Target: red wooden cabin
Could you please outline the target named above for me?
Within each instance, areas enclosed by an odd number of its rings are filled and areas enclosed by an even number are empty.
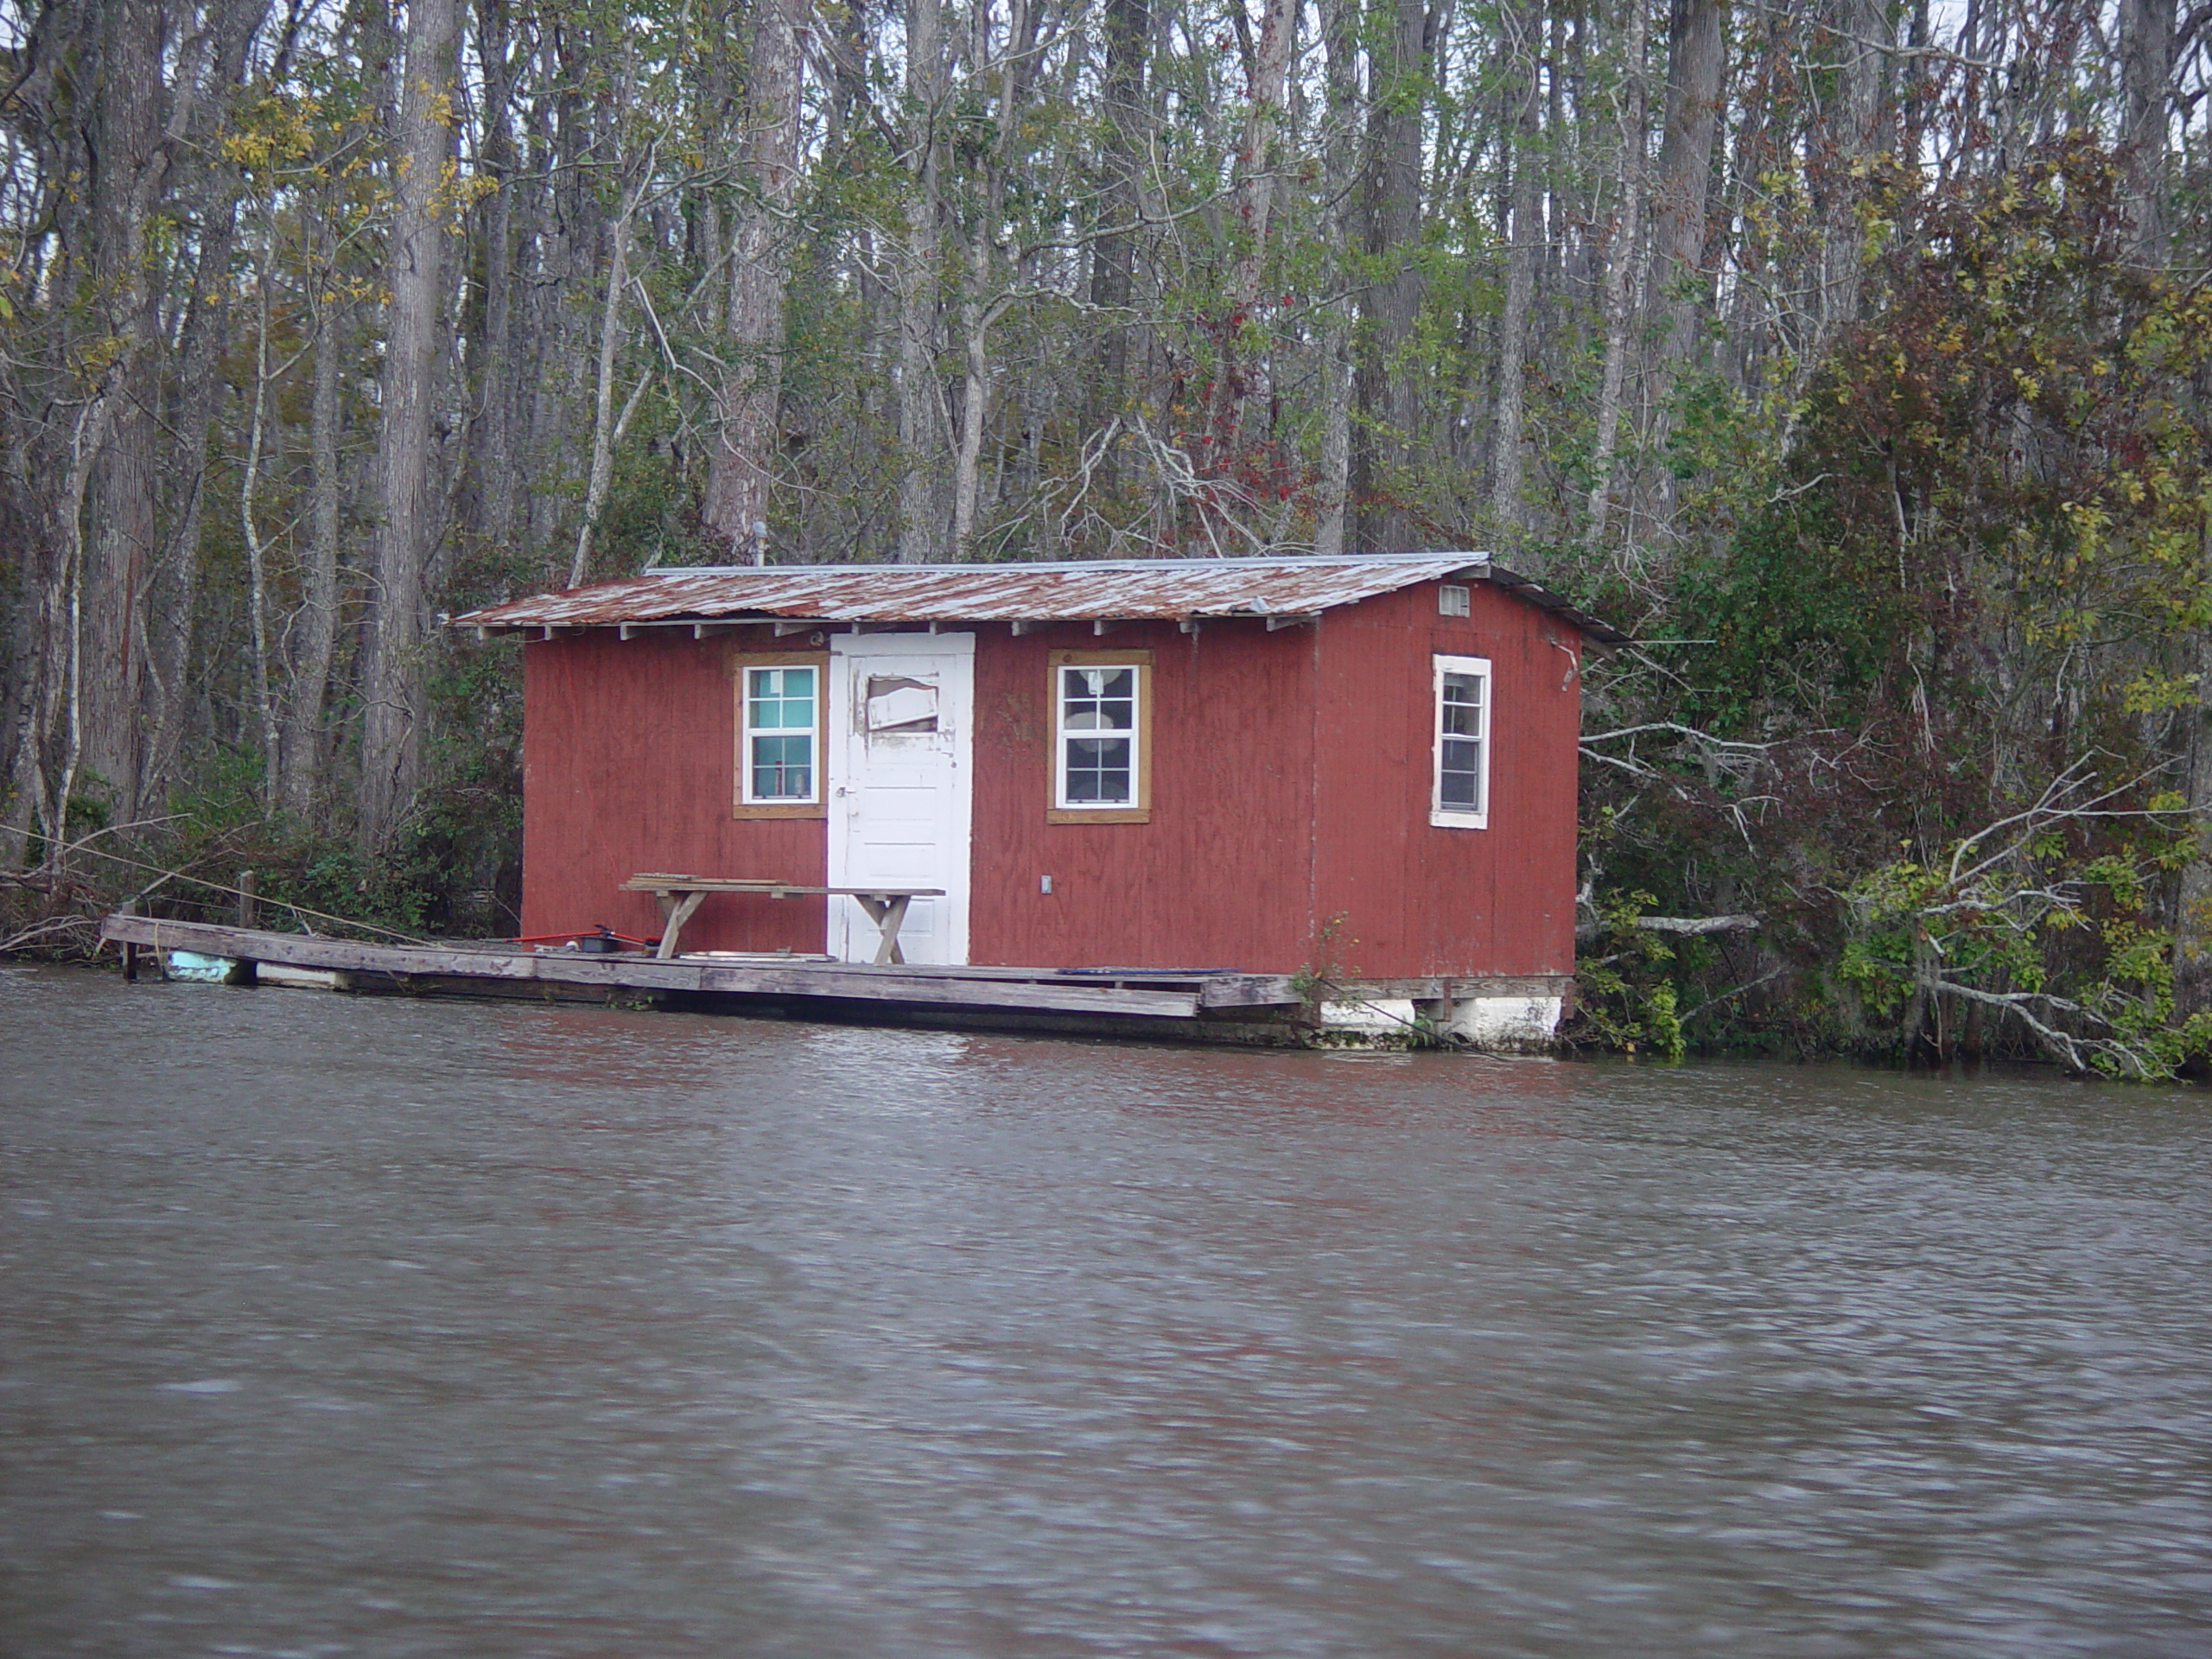
[[[1573,965],[1579,679],[1584,651],[1622,637],[1478,554],[1368,557],[976,565],[678,569],[486,608],[455,624],[526,634],[524,933],[659,931],[652,897],[620,888],[639,872],[673,872],[842,887],[872,883],[944,889],[912,905],[901,938],[908,961],[1017,966],[1319,970],[1382,1003],[1445,995],[1460,1020],[1555,1020]],[[878,934],[855,901],[715,893],[683,932],[684,949],[817,952],[866,962]]]

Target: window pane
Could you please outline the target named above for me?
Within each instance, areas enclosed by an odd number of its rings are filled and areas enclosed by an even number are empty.
[[[1440,675],[1439,685],[1437,807],[1441,810],[1478,815],[1486,810],[1483,796],[1487,676],[1474,673],[1446,672]]]
[[[1111,664],[1061,666],[1058,681],[1063,804],[1069,806],[1102,807],[1136,805],[1136,741],[1140,672],[1135,666]]]
[[[1134,801],[1131,740],[1126,738],[1068,738],[1066,741],[1066,800],[1072,804],[1128,804]]]
[[[1440,805],[1445,810],[1478,812],[1483,810],[1481,794],[1481,746],[1477,742],[1446,738],[1443,743],[1440,779]]]
[[[748,727],[753,730],[805,731],[814,727],[814,671],[813,667],[748,670]]]
[[[1441,715],[1443,733],[1452,735],[1479,737],[1482,734],[1482,678],[1475,676],[1447,674],[1443,677]]]
[[[1064,719],[1064,728],[1071,731],[1107,731],[1127,732],[1134,729],[1134,710],[1129,705],[1077,703],[1071,704]]]
[[[811,734],[795,735],[757,735],[752,738],[752,794],[755,799],[811,799],[813,793]]]
[[[1063,729],[1070,731],[1134,731],[1135,727],[1135,679],[1134,669],[1069,668],[1063,671]]]

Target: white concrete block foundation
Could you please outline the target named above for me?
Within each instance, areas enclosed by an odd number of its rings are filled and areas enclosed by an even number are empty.
[[[1319,1035],[1325,1045],[1351,1046],[1400,1046],[1443,1039],[1463,1042],[1487,1052],[1534,1053],[1551,1052],[1566,1002],[1560,995],[1510,995],[1429,999],[1376,995],[1323,1002],[1320,1010]]]

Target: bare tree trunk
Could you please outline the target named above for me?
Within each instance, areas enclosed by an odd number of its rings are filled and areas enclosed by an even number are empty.
[[[1356,421],[1350,467],[1355,544],[1362,551],[1408,550],[1419,540],[1414,516],[1405,505],[1406,473],[1419,429],[1418,377],[1397,358],[1414,334],[1424,286],[1416,260],[1422,229],[1422,163],[1433,22],[1424,0],[1394,0],[1382,51],[1370,54],[1371,86],[1366,164],[1359,191],[1363,250],[1369,260],[1395,267],[1364,290],[1355,374]]]
[[[1523,0],[1509,15],[1509,56],[1527,81],[1517,101],[1511,142],[1512,214],[1503,311],[1500,321],[1492,447],[1494,472],[1490,512],[1501,537],[1510,542],[1527,529],[1528,516],[1523,500],[1522,433],[1526,378],[1533,330],[1535,277],[1542,240],[1541,172],[1537,153],[1543,84],[1541,54],[1542,10],[1536,0]]]
[[[170,505],[153,611],[147,668],[151,685],[147,726],[144,791],[157,798],[175,779],[194,686],[192,647],[202,569],[200,542],[207,490],[211,441],[224,355],[230,344],[229,266],[235,241],[237,176],[226,168],[220,198],[205,210],[197,275],[178,343],[178,391],[173,423],[177,438],[166,471]]]
[[[563,69],[561,55],[539,31],[538,72],[550,86],[531,111],[526,149],[518,167],[515,242],[518,253],[518,316],[510,358],[519,366],[513,409],[516,539],[547,560],[549,580],[566,570],[553,552],[569,498],[559,486],[573,476],[572,410],[583,393],[590,355],[588,319],[597,315],[576,298],[583,291],[597,292],[594,259],[603,231],[594,192],[584,187],[590,171],[592,126],[585,99]]]
[[[1110,227],[1092,241],[1089,298],[1101,327],[1094,371],[1084,395],[1084,435],[1097,430],[1134,401],[1128,382],[1135,246],[1134,226],[1143,207],[1141,174],[1149,146],[1152,123],[1146,90],[1152,16],[1150,0],[1105,0],[1105,64],[1102,86],[1106,127],[1100,161],[1099,214]],[[1098,483],[1110,494],[1117,480],[1117,455],[1110,446],[1100,460]]]
[[[82,750],[81,689],[83,676],[83,570],[86,550],[83,530],[94,459],[105,441],[113,404],[111,391],[97,391],[75,413],[67,451],[67,470],[48,540],[51,548],[31,629],[34,663],[10,782],[16,803],[10,821],[12,856],[20,866],[34,825],[47,839],[49,856],[63,840],[67,807]]]
[[[516,420],[521,354],[514,350],[515,331],[513,226],[518,165],[512,127],[513,72],[509,61],[512,34],[507,0],[479,0],[479,53],[486,69],[482,165],[493,188],[482,207],[483,273],[482,332],[474,355],[477,365],[475,527],[492,546],[503,549],[512,537],[519,481],[516,452]]]
[[[2200,630],[2194,643],[2198,669],[2196,704],[2191,710],[2182,754],[2188,766],[2188,804],[2196,829],[2196,855],[2182,870],[2178,888],[2173,952],[2176,1013],[2182,1018],[2212,1006],[2212,634]],[[2212,523],[2203,531],[2204,554],[2212,557]]]
[[[633,218],[652,173],[650,151],[637,183],[628,194],[609,232],[611,243],[601,311],[592,441],[585,500],[580,517],[576,543],[568,574],[569,587],[582,585],[588,577],[592,542],[611,482],[613,451],[651,377],[641,375],[617,423],[613,406],[624,290],[628,282],[628,261]]]
[[[1822,222],[1815,339],[1822,348],[1859,315],[1863,272],[1862,233],[1858,211],[1862,189],[1856,176],[1856,165],[1871,151],[1874,142],[1890,25],[1885,0],[1828,0],[1826,37],[1839,62],[1834,105],[1822,121],[1814,176]]]
[[[1664,130],[1650,198],[1652,237],[1647,290],[1649,312],[1668,320],[1663,355],[1678,362],[1694,352],[1700,299],[1688,291],[1700,277],[1707,230],[1707,199],[1722,92],[1724,0],[1674,0],[1670,17]]]
[[[364,839],[379,852],[392,846],[418,784],[424,685],[421,655],[424,579],[433,529],[428,468],[445,233],[441,174],[451,146],[446,103],[457,72],[455,0],[419,0],[410,10],[394,145],[397,200],[386,259],[390,323],[380,391],[381,418],[374,472],[378,518],[370,555],[372,588],[365,677],[360,821]]]
[[[2166,255],[2168,129],[2171,106],[2177,7],[2174,0],[2121,0],[2120,16],[2123,118],[2120,137],[2126,170],[2126,194],[2137,258],[2145,265],[2161,265]]]
[[[48,692],[57,657],[55,537],[28,537],[13,570],[12,601],[0,615],[9,626],[6,656],[0,658],[0,693],[5,693],[3,739],[7,769],[0,798],[0,871],[19,871],[28,860],[30,833],[40,808],[44,776],[45,745],[51,728],[45,721]],[[7,423],[6,474],[10,493],[26,505],[35,500],[16,423]]]
[[[200,535],[207,500],[211,443],[225,353],[229,347],[231,267],[242,179],[238,165],[223,155],[222,143],[253,39],[267,16],[267,0],[230,0],[213,11],[213,39],[203,91],[193,99],[198,108],[183,197],[200,229],[193,274],[172,355],[175,388],[168,421],[172,442],[162,468],[162,552],[149,590],[144,753],[141,795],[159,800],[178,779],[178,761],[197,683],[191,656],[202,569]],[[290,59],[287,46],[281,46],[272,72],[281,77]]]
[[[161,384],[157,357],[162,334],[148,235],[162,172],[162,17],[156,0],[112,0],[99,7],[89,223],[94,298],[111,334],[112,404],[105,441],[94,457],[89,492],[90,537],[81,568],[78,655],[89,671],[76,676],[70,716],[81,744],[73,745],[70,774],[93,773],[105,787],[118,821],[138,815],[145,671],[145,591],[154,564]]]
[[[1354,513],[1351,417],[1357,384],[1350,303],[1339,301],[1322,317],[1320,331],[1323,417],[1314,553],[1325,558],[1342,556]],[[1327,114],[1328,199],[1325,229],[1330,267],[1344,270],[1351,242],[1351,197],[1357,152],[1352,142],[1358,79],[1357,0],[1326,0],[1320,11],[1325,55],[1324,87]]]
[[[1606,527],[1628,355],[1630,325],[1635,312],[1636,272],[1640,263],[1641,211],[1644,190],[1643,163],[1647,120],[1645,67],[1647,16],[1645,0],[1627,0],[1628,29],[1624,45],[1625,78],[1620,115],[1619,200],[1605,276],[1605,339],[1596,419],[1585,545],[1594,550],[1602,545]]]
[[[1227,287],[1217,365],[1205,429],[1206,472],[1226,467],[1246,427],[1246,407],[1255,391],[1259,367],[1248,360],[1241,337],[1258,307],[1270,243],[1269,235],[1275,188],[1274,140],[1281,117],[1297,14],[1297,0],[1266,0],[1259,37],[1249,65],[1249,88],[1231,204],[1240,245]]]
[[[334,293],[325,293],[317,307],[310,416],[310,532],[299,614],[294,629],[296,644],[282,752],[281,804],[285,810],[302,817],[312,809],[321,780],[324,748],[322,726],[327,684],[336,643],[341,495],[339,446],[340,418],[340,367],[345,347],[341,332],[343,315]],[[315,244],[326,262],[332,253],[328,226],[317,222]]]
[[[991,220],[996,208],[994,201],[974,228],[969,239],[969,272],[960,306],[963,354],[963,377],[960,431],[955,456],[952,543],[957,558],[969,556],[979,508],[982,451],[989,391],[988,333],[999,308],[984,296],[991,277],[990,252]]]
[[[270,601],[265,550],[255,515],[254,497],[259,485],[270,374],[269,359],[271,271],[270,231],[264,222],[261,263],[257,286],[260,301],[257,320],[254,377],[249,425],[249,441],[239,493],[239,523],[248,560],[252,680],[262,753],[264,806],[275,804],[279,767],[278,721],[273,695],[268,620]]]
[[[908,172],[905,240],[899,269],[899,433],[903,456],[897,556],[900,563],[935,563],[945,558],[947,527],[939,481],[946,453],[943,400],[938,378],[943,143],[938,130],[944,95],[945,71],[942,0],[907,0],[906,163]]]
[[[979,201],[968,241],[968,270],[960,304],[964,363],[961,427],[954,468],[953,542],[958,558],[970,557],[981,506],[982,458],[992,382],[988,347],[990,330],[1013,302],[1007,294],[994,294],[995,270],[994,253],[1003,213],[1010,151],[1033,67],[1037,14],[1030,0],[1010,0],[1004,49],[997,54],[996,137],[983,161]],[[971,10],[972,60],[981,69],[992,54],[991,0],[976,0]]]
[[[6,712],[7,766],[3,814],[0,814],[0,871],[16,871],[24,868],[29,855],[31,832],[39,813],[43,785],[45,728],[41,720],[54,654],[51,582],[26,569],[19,578],[21,588],[36,594],[35,601],[25,593],[12,608],[9,669],[13,676]]]
[[[776,474],[790,238],[788,221],[799,177],[802,61],[811,7],[804,0],[765,0],[754,14],[746,109],[748,200],[737,218],[729,292],[729,336],[735,360],[721,390],[720,429],[711,452],[703,517],[738,559],[766,561],[771,486]]]
[[[1731,133],[1723,213],[1734,232],[1731,256],[1739,272],[1729,300],[1723,348],[1723,366],[1731,385],[1741,391],[1750,385],[1763,359],[1765,344],[1782,321],[1760,292],[1768,279],[1774,252],[1771,239],[1754,219],[1763,175],[1774,164],[1779,146],[1776,91],[1789,73],[1789,57],[1796,24],[1794,15],[1769,11],[1764,17],[1764,39],[1745,83],[1747,117]]]
[[[68,838],[68,818],[85,749],[86,613],[86,569],[91,558],[84,528],[99,461],[112,426],[118,393],[105,389],[81,411],[75,424],[64,498],[68,522],[62,541],[63,558],[52,608],[60,621],[60,644],[46,723],[50,731],[57,710],[64,718],[59,776],[48,791],[41,776],[40,820],[53,853]]]
[[[1651,240],[1643,308],[1649,353],[1643,398],[1644,442],[1656,451],[1668,441],[1672,416],[1671,389],[1675,375],[1696,357],[1708,278],[1703,269],[1707,227],[1707,209],[1724,69],[1725,0],[1674,0],[1670,17],[1663,134],[1650,200]],[[1665,468],[1650,468],[1639,476],[1629,499],[1663,530],[1674,525],[1676,480]]]

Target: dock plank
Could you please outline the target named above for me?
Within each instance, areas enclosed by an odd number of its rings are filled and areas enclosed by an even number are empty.
[[[946,976],[910,977],[883,974],[863,976],[838,965],[780,968],[724,967],[706,969],[702,989],[743,995],[806,995],[979,1007],[999,1007],[1070,1012],[1126,1014],[1160,1017],[1194,1018],[1200,1005],[1198,993],[1124,990],[999,980],[970,982]]]
[[[1198,1016],[1202,995],[1199,981],[1185,989],[1125,988],[1001,976],[1014,970],[989,970],[971,977],[957,968],[884,966],[845,963],[734,964],[463,947],[382,944],[114,914],[101,923],[104,939],[150,948],[182,950],[237,960],[393,976],[512,981],[529,980],[588,986],[746,995],[807,996],[950,1006],[1189,1019]]]
[[[1292,976],[1285,975],[1223,975],[1207,976],[1200,985],[1200,1006],[1211,1008],[1296,1005],[1304,1001]]]
[[[163,950],[181,950],[240,960],[267,961],[296,966],[393,972],[449,973],[475,977],[532,978],[531,957],[527,955],[424,946],[379,945],[305,935],[280,934],[213,925],[111,914],[101,924],[102,938]]]

